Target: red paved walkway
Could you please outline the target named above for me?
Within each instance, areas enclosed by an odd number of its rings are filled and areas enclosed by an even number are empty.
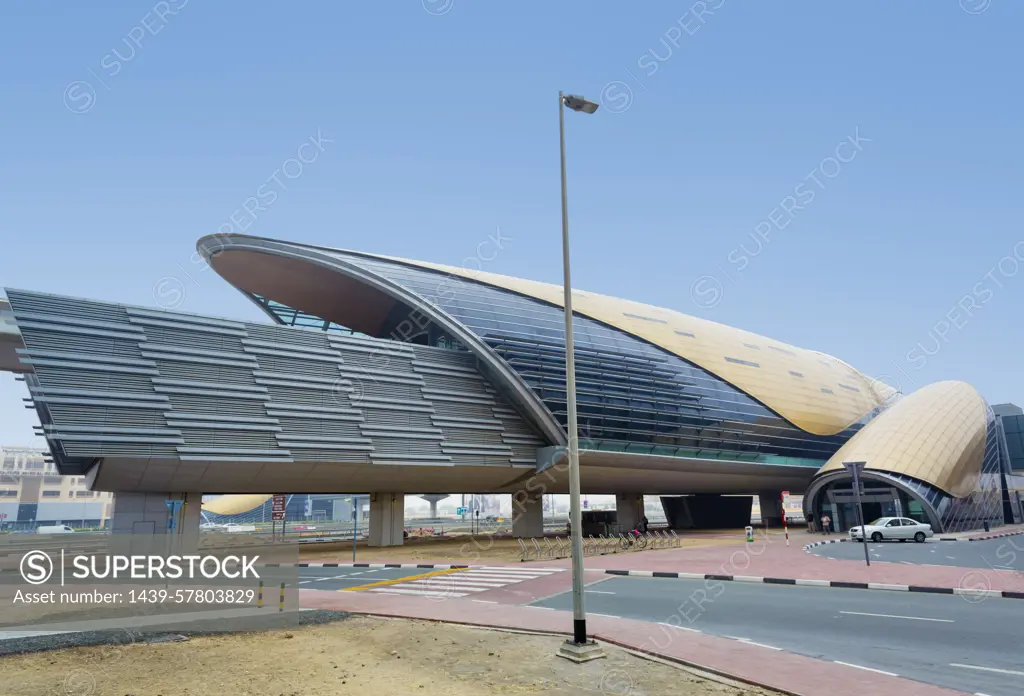
[[[803,550],[804,544],[823,539],[820,535],[793,532],[790,547],[786,547],[782,536],[758,537],[754,543],[622,553],[585,558],[585,568],[589,570],[606,569],[677,572],[879,583],[954,588],[1024,591],[1024,573],[1002,570],[913,565],[873,561],[869,568],[863,562],[825,558]],[[569,566],[569,559],[518,564],[522,566],[536,565]],[[936,544],[969,543],[974,542],[932,542]]]
[[[745,681],[759,684],[798,696],[961,696],[961,692],[784,652],[780,652],[719,637],[682,631],[667,626],[634,620],[592,616],[588,620],[588,629],[597,640],[651,653]],[[301,590],[302,608],[334,609],[357,613],[564,634],[572,628],[572,613],[466,599],[451,599],[441,602],[420,597],[385,596],[364,592],[338,592],[315,590]],[[553,639],[552,652],[557,648]]]

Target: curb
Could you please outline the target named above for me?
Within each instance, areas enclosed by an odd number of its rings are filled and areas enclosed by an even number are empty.
[[[950,542],[977,541],[982,541],[1002,538],[1021,535],[1024,534],[1024,530],[997,534],[984,536],[968,537],[935,537],[935,541]],[[811,543],[804,546],[803,550],[808,551],[813,548],[819,547],[823,545],[846,542],[853,542],[850,538],[845,537],[829,540],[825,540]],[[855,543],[863,543],[859,541]]]
[[[760,584],[811,586],[853,589],[896,591],[956,595],[975,597],[997,597],[1011,599],[1024,599],[1024,592],[966,588],[953,588],[892,584],[810,579],[802,579],[691,573],[654,571],[605,570],[605,574],[619,576],[647,577],[744,582]]]
[[[364,568],[381,569],[388,568],[392,569],[396,568],[413,569],[467,569],[471,566],[465,565],[433,564],[408,564],[386,563],[267,563],[262,567],[272,567],[287,568],[291,567],[306,568]]]
[[[599,632],[589,632],[590,637],[618,647],[626,651],[638,653],[648,658],[653,658],[693,670],[703,671],[710,675],[759,688],[773,690],[785,696],[802,696],[802,693],[777,686],[770,686],[722,669],[714,668],[681,658],[664,654],[654,650],[630,644]],[[365,611],[345,611],[352,616],[362,616],[387,619],[397,619],[463,626],[468,628],[525,634],[530,635],[568,637],[573,635],[569,632],[552,632],[503,626],[493,624],[447,619],[412,617],[405,615],[377,610]]]

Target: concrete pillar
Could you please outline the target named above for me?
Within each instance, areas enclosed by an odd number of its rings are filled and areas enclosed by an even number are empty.
[[[539,495],[530,497],[523,495],[512,495],[513,536],[523,538],[542,537],[544,533],[543,506],[543,496]]]
[[[375,493],[370,495],[370,513],[368,545],[372,547],[393,546],[400,546],[404,544],[404,493]]]
[[[783,512],[781,496],[781,491],[774,491],[772,492],[763,492],[759,494],[760,513],[762,523],[771,527],[781,527],[783,522]]]
[[[620,527],[620,531],[625,533],[637,528],[644,514],[644,508],[643,495],[637,494],[616,494],[616,522]]]
[[[184,551],[193,551],[198,548],[199,530],[201,518],[202,493],[139,493],[117,492],[114,498],[113,513],[111,519],[111,531],[115,534],[134,534],[140,536],[173,534],[175,547]],[[167,504],[168,499],[184,503],[176,509],[173,530],[170,525],[171,508]]]

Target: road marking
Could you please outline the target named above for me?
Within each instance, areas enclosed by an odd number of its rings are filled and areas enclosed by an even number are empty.
[[[946,556],[946,558],[951,560],[955,560],[955,557],[950,556]]]
[[[835,663],[867,671],[878,673],[889,676],[898,677],[898,674],[877,669],[862,666],[850,663],[839,661],[834,661]]]
[[[542,610],[555,610],[553,609],[554,608],[529,605],[528,604],[527,608],[532,608]]]
[[[384,580],[343,589],[338,591],[344,592],[347,591],[360,591],[388,585],[395,585],[410,582],[414,580],[423,579],[430,577],[455,573],[459,572],[462,569],[448,569],[407,576],[396,579]]]
[[[366,591],[377,593],[398,594],[438,597],[439,596],[457,598],[468,596],[466,593],[452,592],[440,593],[436,590],[420,590],[403,588],[388,587],[384,588],[372,588]]]
[[[608,591],[589,590],[585,590],[586,593],[591,593],[602,594],[613,595],[617,593]]]
[[[783,649],[776,647],[761,643],[755,642],[747,638],[738,637],[726,636],[727,638],[731,638],[737,641],[742,642],[746,644],[765,648],[778,651],[780,651]]]
[[[314,579],[302,580],[297,584],[306,584],[314,582],[329,581],[341,581],[362,582],[362,579],[358,578],[351,578],[347,575],[337,575],[339,576],[323,577],[318,577]]]
[[[1024,676],[1024,672],[1020,671],[1008,670],[1003,669],[979,666],[956,663],[950,663],[950,666],[969,669],[1005,674],[1021,676]]]
[[[606,617],[607,618],[613,618],[617,619],[621,618],[621,617],[613,615],[609,615],[595,612],[590,611],[592,612],[588,612],[589,615]]]
[[[701,633],[701,630],[669,624],[664,622],[658,622],[659,624],[680,630],[698,633]]]
[[[472,602],[481,603],[491,603],[495,604],[499,602],[495,602],[497,601],[483,600],[473,599]]]
[[[482,570],[496,570],[522,572],[562,572],[568,570],[565,568],[542,568],[529,566],[521,568],[500,567],[490,566],[484,566],[479,568]]]
[[[889,618],[926,621],[933,622],[937,622],[952,623],[956,621],[952,620],[942,619],[896,615],[892,615],[872,613],[845,611],[839,611],[840,614],[856,615]]]

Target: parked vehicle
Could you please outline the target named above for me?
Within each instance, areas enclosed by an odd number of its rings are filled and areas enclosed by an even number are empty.
[[[921,543],[933,536],[933,531],[929,524],[918,522],[912,519],[899,517],[884,517],[875,520],[869,524],[864,525],[864,532],[860,526],[854,527],[849,530],[850,538],[857,541],[863,541],[865,535],[873,542],[880,542],[886,540],[898,540],[902,542],[912,539],[916,542]]]
[[[36,529],[36,534],[60,534],[75,533],[74,529],[67,525],[52,525],[48,526],[41,526]]]

